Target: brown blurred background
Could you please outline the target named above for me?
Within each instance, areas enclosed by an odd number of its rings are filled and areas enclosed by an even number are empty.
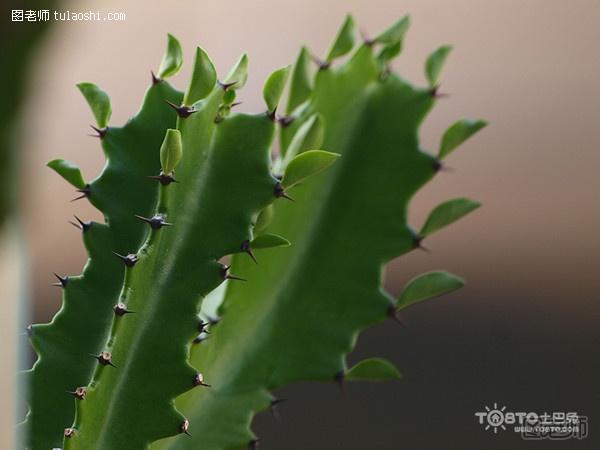
[[[435,151],[443,130],[459,117],[486,118],[491,125],[447,160],[452,172],[445,172],[417,196],[411,209],[414,225],[420,225],[428,211],[442,200],[463,195],[482,201],[484,207],[460,223],[440,233],[426,242],[432,253],[415,253],[390,264],[387,285],[396,294],[408,278],[425,270],[444,268],[465,276],[469,285],[457,294],[407,310],[408,329],[387,323],[364,334],[352,359],[375,355],[389,357],[403,370],[404,380],[396,384],[351,386],[348,397],[341,399],[334,387],[309,384],[284,389],[282,395],[292,400],[282,407],[283,420],[276,424],[266,415],[256,421],[265,449],[322,450],[470,448],[598,448],[600,309],[600,240],[597,233],[600,228],[600,136],[599,129],[600,81],[600,3],[590,0],[457,0],[245,1],[188,1],[170,2],[129,0],[64,2],[57,10],[126,12],[126,22],[54,23],[35,57],[23,125],[23,225],[29,251],[29,288],[33,301],[33,321],[47,321],[59,307],[60,291],[49,287],[53,272],[78,274],[86,258],[79,234],[66,222],[74,213],[84,218],[100,218],[85,202],[69,203],[74,191],[44,165],[59,156],[78,162],[90,180],[100,171],[104,161],[98,142],[87,135],[92,118],[74,83],[93,80],[111,95],[114,124],[121,124],[136,111],[164,50],[167,31],[180,37],[188,62],[173,82],[181,87],[188,74],[192,52],[196,44],[206,48],[222,74],[242,51],[250,54],[250,80],[240,95],[245,111],[263,110],[260,94],[263,80],[273,70],[292,61],[300,45],[306,44],[317,54],[324,54],[346,12],[352,12],[363,30],[374,34],[405,13],[412,14],[412,26],[396,68],[408,79],[424,85],[423,62],[428,53],[443,43],[455,46],[443,73],[442,91],[452,95],[440,101],[421,131],[424,147]],[[590,417],[590,437],[583,441],[525,443],[511,431],[495,437],[475,423],[473,413],[497,401],[514,410],[573,410]]]

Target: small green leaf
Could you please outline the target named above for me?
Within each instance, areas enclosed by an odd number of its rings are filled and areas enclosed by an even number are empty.
[[[303,46],[293,68],[292,72],[286,111],[289,114],[299,105],[309,98],[311,91],[311,86],[309,74],[309,70],[311,58],[307,48]]]
[[[223,94],[223,102],[224,104],[229,106],[230,105],[235,101],[236,97],[236,91],[231,89],[226,91]]]
[[[309,150],[298,155],[291,161],[287,167],[281,183],[284,189],[290,188],[308,178],[324,170],[330,166],[339,158],[339,154],[318,150]]]
[[[283,237],[275,234],[264,234],[254,238],[251,242],[250,245],[252,249],[261,249],[279,247],[287,247],[291,245],[289,241]]]
[[[76,84],[77,86],[85,98],[94,115],[99,128],[105,128],[110,120],[112,111],[110,100],[106,92],[101,89],[93,83],[84,82]]]
[[[254,234],[260,234],[268,227],[272,220],[274,215],[273,206],[269,205],[261,210],[256,220],[254,227]]]
[[[376,37],[374,41],[378,43],[387,45],[392,44],[396,44],[402,41],[410,25],[410,16],[406,15],[399,20],[386,30]]]
[[[158,70],[158,77],[162,79],[175,75],[181,68],[183,61],[183,54],[181,46],[178,40],[172,35],[168,34],[167,48],[164,55]]]
[[[447,130],[442,137],[438,157],[441,159],[448,155],[457,147],[481,129],[487,125],[487,122],[480,120],[463,119],[456,122],[449,128]]]
[[[182,157],[182,142],[180,130],[168,129],[160,149],[160,160],[163,173],[167,174],[171,174],[179,163]]]
[[[414,278],[407,283],[397,303],[397,309],[402,309],[410,305],[442,295],[456,290],[464,286],[464,280],[456,275],[443,271],[432,271],[420,275]]]
[[[359,381],[381,381],[392,380],[401,378],[401,375],[398,369],[390,362],[381,358],[369,358],[358,363],[347,371],[345,377],[346,380]]]
[[[290,70],[290,66],[287,66],[273,72],[269,77],[266,82],[263,89],[263,97],[267,106],[267,110],[272,113],[276,110],[289,76]]]
[[[183,104],[188,105],[192,105],[199,100],[206,97],[214,87],[217,79],[217,76],[215,68],[211,60],[204,50],[199,47],[196,50],[194,67],[190,83],[184,97]]]
[[[307,150],[320,148],[322,144],[324,135],[324,129],[323,122],[319,114],[313,114],[299,127],[287,148],[285,152],[285,155],[280,169],[285,169],[292,159],[297,155]]]
[[[326,61],[330,62],[337,58],[342,56],[349,52],[353,48],[354,42],[354,20],[351,15],[347,15],[345,21],[329,51]]]
[[[391,60],[399,54],[402,50],[402,41],[397,41],[397,42],[384,46],[381,50],[378,56],[379,60],[383,63],[386,63]]]
[[[244,86],[247,80],[248,74],[248,58],[246,54],[243,54],[239,59],[226,77],[223,83],[225,84],[236,83],[229,88],[235,90],[240,89]]]
[[[480,207],[480,203],[464,198],[457,198],[445,202],[439,205],[431,211],[424,225],[421,230],[420,235],[423,237],[427,236],[455,222],[472,211]]]
[[[47,167],[51,168],[61,176],[68,182],[75,187],[79,189],[83,189],[85,187],[86,183],[82,175],[79,167],[75,164],[69,161],[62,159],[56,159],[47,163]]]
[[[429,55],[426,62],[425,69],[425,74],[430,86],[433,87],[437,86],[440,73],[444,63],[452,48],[451,46],[442,46]]]

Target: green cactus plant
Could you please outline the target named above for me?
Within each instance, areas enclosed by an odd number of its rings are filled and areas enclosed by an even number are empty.
[[[244,55],[221,82],[207,55],[198,48],[190,83],[184,95],[163,80],[180,69],[183,55],[176,39],[169,35],[167,51],[139,114],[123,128],[108,127],[111,106],[107,96],[91,83],[79,86],[92,108],[108,162],[99,179],[87,184],[74,164],[57,159],[49,164],[105,214],[107,224],[77,222],[91,257],[81,277],[58,277],[64,292],[64,305],[51,324],[34,326],[29,334],[40,358],[26,375],[31,409],[24,425],[25,447],[33,449],[62,448],[73,450],[191,449],[220,450],[257,446],[249,427],[253,414],[279,403],[268,391],[297,380],[380,380],[400,377],[396,367],[375,357],[348,368],[345,361],[361,329],[396,314],[406,306],[460,288],[462,279],[442,271],[430,272],[411,280],[397,301],[381,288],[382,268],[391,259],[419,247],[423,239],[479,206],[468,199],[454,199],[436,208],[418,233],[407,224],[407,206],[414,193],[441,169],[441,159],[486,124],[480,121],[459,121],[445,134],[437,157],[421,151],[418,141],[418,127],[437,99],[437,81],[448,47],[433,53],[425,66],[430,87],[417,89],[391,72],[388,63],[400,50],[409,19],[404,18],[375,38],[354,46],[354,19],[348,17],[324,61],[317,60],[318,68],[313,84],[309,78],[310,54],[303,48],[293,68],[282,68],[269,76],[263,91],[267,111],[257,115],[231,114],[237,92],[247,78],[247,59]],[[285,116],[276,112],[289,77],[290,82]],[[271,147],[278,130],[280,153],[272,156]],[[210,294],[212,309],[201,302]],[[335,66],[355,48],[348,61]],[[231,254],[230,266],[221,260]]]

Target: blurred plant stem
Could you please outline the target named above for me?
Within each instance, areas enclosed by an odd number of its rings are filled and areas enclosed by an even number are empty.
[[[15,400],[17,360],[17,344],[22,314],[27,312],[27,300],[23,288],[26,284],[24,278],[24,254],[19,222],[20,169],[19,164],[20,144],[22,133],[28,129],[19,123],[21,108],[27,95],[28,74],[36,44],[40,42],[51,21],[12,21],[12,10],[35,11],[37,20],[37,11],[48,10],[57,3],[52,0],[42,0],[24,1],[10,0],[1,3],[0,10],[3,24],[0,28],[0,59],[2,63],[0,74],[0,91],[1,95],[0,110],[0,282],[3,288],[5,301],[0,319],[0,338],[3,344],[4,363],[0,367],[0,396],[3,400],[0,410],[0,448],[6,449],[15,448],[14,433],[14,425],[17,420]]]

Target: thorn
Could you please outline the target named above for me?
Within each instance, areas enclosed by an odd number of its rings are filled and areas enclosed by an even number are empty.
[[[261,441],[257,438],[255,438],[248,443],[248,448],[251,450],[258,450],[259,448],[259,441]]]
[[[231,108],[233,108],[233,107],[241,105],[244,102],[238,101],[240,102],[235,102],[228,106]]]
[[[100,364],[105,366],[108,365],[113,366],[111,367],[117,368],[112,362],[112,357],[111,353],[106,351],[102,351],[99,355],[97,355],[90,353],[89,355],[97,359]]]
[[[235,81],[228,83],[224,83],[218,80],[217,81],[218,85],[224,90],[222,91],[226,91],[231,87],[238,83],[239,82]]]
[[[155,75],[156,74],[152,71],[151,70],[152,84],[154,85],[159,83],[162,82],[162,79],[161,79]]]
[[[210,325],[213,326],[217,325],[221,320],[221,318],[219,317],[213,317],[207,316],[207,319]]]
[[[170,175],[164,174],[162,171],[159,175],[149,176],[147,177],[150,179],[159,181],[162,185],[168,185],[173,182],[179,182]]]
[[[129,254],[125,256],[113,251],[112,252],[112,253],[121,259],[127,267],[133,267],[139,259],[137,255],[135,254]]]
[[[404,316],[398,311],[394,305],[390,305],[387,310],[387,316],[391,319],[395,321],[399,324],[404,327],[408,327],[408,324]]]
[[[251,248],[249,240],[244,240],[240,248],[242,252],[244,252],[250,256],[250,257],[254,262],[254,263],[258,264],[258,262]]]
[[[93,125],[90,125],[90,126],[96,133],[97,134],[93,134],[89,135],[89,136],[98,138],[103,139],[106,135],[108,131],[108,127],[100,128],[97,127]]]
[[[86,388],[82,387],[79,387],[74,390],[76,391],[65,391],[69,394],[72,395],[76,398],[80,400],[84,400],[86,396],[87,392]]]
[[[89,184],[88,184],[82,189],[77,189],[76,192],[78,192],[83,194],[71,200],[72,202],[80,199],[89,197],[91,194],[91,189]]]
[[[179,428],[180,432],[181,433],[185,434],[191,437],[192,436],[189,432],[189,422],[186,418],[181,424]]]
[[[64,431],[64,437],[69,438],[73,437],[75,435],[76,431],[74,428],[65,428]]]
[[[277,406],[282,403],[288,400],[283,398],[280,399],[276,398],[271,400],[269,408],[272,415],[276,420],[280,420],[280,416],[279,415]]]
[[[193,386],[198,387],[196,386],[210,387],[212,386],[204,382],[204,378],[202,374],[201,373],[197,373],[194,377],[193,382]]]
[[[90,221],[85,222],[75,215],[74,216],[76,222],[70,221],[67,222],[69,223],[77,228],[83,232],[85,232],[92,226],[92,222]]]
[[[225,280],[230,280],[247,281],[246,279],[236,276],[230,273],[229,272],[230,266],[222,265],[221,266],[220,273],[222,278]]]
[[[184,119],[188,117],[192,114],[198,111],[193,108],[194,107],[184,106],[179,106],[169,101],[170,100],[165,100],[166,103],[174,109],[179,117]]]
[[[120,317],[125,315],[128,314],[134,313],[134,311],[128,310],[126,305],[122,303],[119,303],[113,307],[114,314]]]
[[[199,344],[209,338],[209,336],[205,333],[201,333],[193,340],[193,344]]]
[[[281,116],[278,118],[278,122],[282,127],[286,127],[290,125],[295,119],[295,117],[291,116]]]
[[[277,122],[277,113],[276,115],[277,108],[276,108],[272,110],[274,111],[267,111],[266,114],[269,119],[274,122]]]
[[[210,334],[207,328],[210,324],[210,322],[199,321],[198,328],[199,333],[205,333]]]
[[[30,324],[26,327],[25,332],[25,334],[29,337],[31,337],[33,333],[33,326],[34,325]]]
[[[338,385],[343,396],[346,394],[345,379],[345,373],[344,371],[340,371],[334,376],[334,380]]]
[[[430,250],[422,245],[422,241],[424,240],[424,237],[416,235],[413,239],[413,249],[419,249],[428,253],[430,252]]]
[[[169,223],[168,223],[164,220],[164,216],[160,214],[157,214],[150,218],[148,218],[135,214],[134,216],[139,219],[149,224],[151,228],[155,230],[158,229],[162,228],[164,226],[170,226],[173,224]]]
[[[362,40],[365,45],[370,47],[374,45],[375,44],[375,40],[369,37],[365,30],[363,29],[360,30],[360,35]]]
[[[311,54],[311,58],[313,61],[317,66],[319,70],[325,70],[329,68],[331,64],[330,62],[324,61],[314,55]]]
[[[284,189],[281,184],[281,182],[277,182],[274,189],[274,195],[278,198],[283,198],[287,199],[291,201],[295,201],[292,197],[288,195]]]
[[[438,85],[431,88],[430,92],[429,92],[432,97],[437,98],[446,98],[450,96],[450,94],[444,93],[440,93],[439,90],[440,86]]]
[[[62,277],[55,273],[53,273],[59,282],[57,283],[52,283],[52,286],[55,286],[65,288],[67,285],[69,281],[69,277],[67,276]]]

